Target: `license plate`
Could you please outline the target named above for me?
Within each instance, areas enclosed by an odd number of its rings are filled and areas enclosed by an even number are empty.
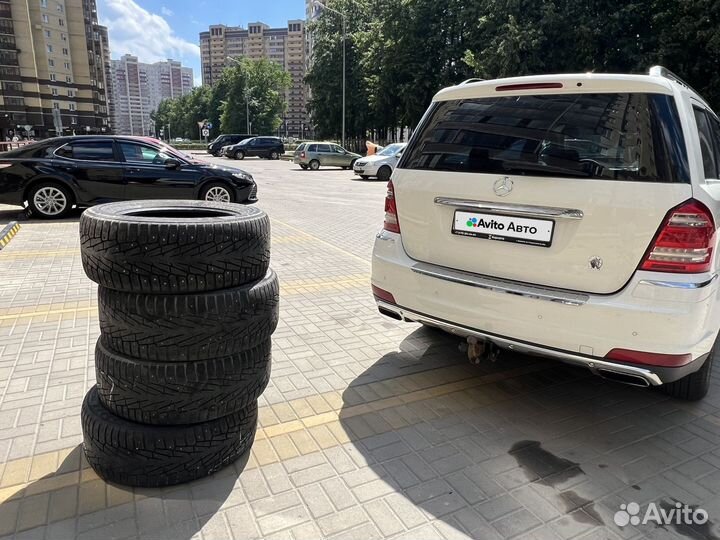
[[[479,213],[475,212],[456,211],[452,230],[453,234],[487,239],[499,241],[512,242],[545,247],[549,247],[552,242],[554,227],[554,221],[550,220],[536,219],[494,214]]]

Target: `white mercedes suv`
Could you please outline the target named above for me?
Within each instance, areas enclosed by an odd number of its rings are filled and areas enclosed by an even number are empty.
[[[536,76],[465,83],[439,91],[414,134],[387,187],[384,228],[377,236],[373,254],[372,287],[380,312],[396,319],[418,322],[481,341],[488,345],[549,357],[585,367],[606,378],[642,386],[661,386],[674,397],[695,400],[706,396],[720,325],[718,236],[715,231],[720,220],[720,121],[703,99],[677,76],[656,66],[646,75],[589,74]]]

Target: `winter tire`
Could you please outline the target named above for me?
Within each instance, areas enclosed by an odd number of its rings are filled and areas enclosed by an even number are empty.
[[[128,420],[145,424],[167,425],[201,423],[233,413],[248,406],[259,398],[269,381],[271,368],[271,343],[269,339],[257,346],[231,356],[201,361],[175,362],[157,362],[135,359],[111,351],[98,341],[95,352],[95,361],[98,393],[102,404],[114,414]]]
[[[200,201],[166,200],[132,201],[101,205],[85,210],[80,221],[81,251],[84,270],[89,278],[104,287],[124,291],[169,294],[209,291],[238,286],[258,280],[264,276],[269,266],[270,252],[270,224],[267,215],[256,207]]]
[[[257,402],[235,413],[201,424],[170,426],[145,425],[125,420],[114,415],[101,404],[97,389],[93,388],[87,394],[81,408],[81,421],[83,433],[83,449],[88,462],[98,475],[108,481],[128,486],[147,487],[160,487],[191,481],[211,474],[235,461],[251,448],[257,425]]]
[[[102,342],[109,349],[137,359],[167,362],[186,362],[192,360],[203,360],[231,355],[264,342],[271,336],[277,326],[279,314],[279,283],[276,275],[271,269],[263,279],[242,287],[204,293],[180,295],[162,295],[122,292],[100,287],[99,292],[99,316]]]

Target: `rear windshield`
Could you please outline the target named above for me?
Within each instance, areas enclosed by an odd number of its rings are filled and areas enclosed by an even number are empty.
[[[611,180],[689,183],[688,163],[678,114],[671,96],[656,94],[626,93],[578,94],[508,96],[450,101],[435,103],[427,120],[413,139],[400,167],[410,169],[537,176],[557,176]]]

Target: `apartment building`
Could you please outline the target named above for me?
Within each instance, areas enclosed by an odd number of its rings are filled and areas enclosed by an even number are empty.
[[[183,67],[180,62],[171,60],[149,64],[140,62],[136,56],[124,55],[118,60],[113,60],[111,65],[112,91],[114,102],[114,120],[116,133],[123,135],[153,136],[157,133],[150,115],[164,99],[176,98],[189,93],[193,86],[193,72],[191,68]]]
[[[109,133],[112,128],[110,124],[106,88],[106,68],[109,55],[106,28],[98,24],[96,0],[0,0],[0,139],[16,135],[42,138],[61,134],[84,133]]]
[[[246,28],[221,25],[212,25],[208,31],[200,33],[200,42],[203,85],[212,85],[220,79],[223,70],[232,63],[227,57],[258,59],[265,58],[275,62],[291,75],[291,85],[286,94],[287,107],[280,131],[283,135],[302,137],[308,130],[306,107],[306,89],[304,81],[306,70],[306,43],[305,20],[290,20],[285,28],[272,28],[261,22],[250,23]]]

